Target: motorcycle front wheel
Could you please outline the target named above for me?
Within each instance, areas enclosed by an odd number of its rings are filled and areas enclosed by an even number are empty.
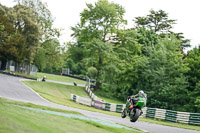
[[[125,109],[123,109],[121,116],[123,118],[127,117],[126,116]]]
[[[136,122],[140,115],[140,111],[137,107],[136,109],[131,109],[130,114],[130,121],[132,122]]]

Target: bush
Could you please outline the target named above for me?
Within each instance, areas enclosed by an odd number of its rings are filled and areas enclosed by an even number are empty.
[[[90,78],[95,79],[97,74],[97,69],[95,67],[92,67],[88,68],[88,75]]]

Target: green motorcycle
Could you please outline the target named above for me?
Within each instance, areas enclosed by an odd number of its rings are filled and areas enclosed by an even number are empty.
[[[132,97],[128,98],[125,109],[123,111],[121,117],[124,118],[127,116],[131,117],[130,118],[131,123],[132,122],[136,122],[139,117],[143,112],[142,113],[142,108],[146,106],[146,102],[147,100],[145,96],[141,97],[140,95],[139,97],[135,98]]]

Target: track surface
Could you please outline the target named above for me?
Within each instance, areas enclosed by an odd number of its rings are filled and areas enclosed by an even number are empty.
[[[139,121],[138,121],[135,123],[131,123],[129,119],[123,119],[119,117],[113,116],[108,115],[100,113],[88,111],[65,106],[56,104],[48,101],[41,97],[35,92],[33,90],[26,86],[22,83],[20,81],[21,78],[0,74],[0,97],[1,97],[17,101],[27,102],[35,104],[47,106],[57,108],[75,111],[79,112],[85,115],[86,116],[103,120],[117,123],[125,125],[131,127],[140,128],[138,129],[144,130],[155,133],[200,133],[200,131],[191,130],[173,127],[166,126],[155,124]]]

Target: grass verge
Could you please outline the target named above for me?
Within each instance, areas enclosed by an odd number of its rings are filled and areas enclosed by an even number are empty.
[[[35,79],[36,81],[37,77],[34,77],[34,76],[21,73],[16,72],[12,72],[8,70],[6,70],[3,72],[9,73],[15,76],[26,77],[24,78]]]
[[[69,118],[61,116],[54,115],[48,114],[41,112],[30,110],[11,105],[12,104],[5,103],[5,101],[1,99],[0,102],[0,132],[9,133],[23,133],[27,132],[32,133],[38,132],[43,133],[49,132],[47,133],[63,133],[67,132],[72,133],[82,132],[103,133],[101,132],[108,133],[122,133],[120,132],[126,133],[130,133],[130,132],[134,133],[134,131],[112,127],[107,126],[99,124],[94,122],[90,122],[82,120]]]
[[[120,118],[121,114],[120,113],[104,111],[105,110],[100,110],[95,108],[83,105],[75,103],[75,102],[70,100],[70,95],[73,94],[78,95],[83,97],[87,97],[89,98],[88,94],[85,91],[83,87],[71,86],[54,83],[47,82],[29,81],[24,81],[22,82],[31,88],[35,91],[39,93],[41,96],[50,101],[55,103],[68,106],[91,111],[96,112],[98,112],[106,114],[115,116],[119,116]]]
[[[125,102],[121,101],[116,98],[110,97],[109,98],[105,97],[107,95],[106,92],[102,92],[99,88],[99,90],[93,91],[94,94],[100,98],[106,101],[106,102],[120,104],[125,104]]]
[[[65,76],[51,74],[43,73],[38,72],[37,75],[38,78],[43,78],[44,74],[46,76],[48,80],[52,80],[64,82],[70,82],[71,83],[76,82],[78,84],[86,84],[86,81],[76,79]]]
[[[49,107],[40,105],[33,104],[31,103],[27,103],[16,101],[11,100],[0,97],[0,103],[4,103],[12,105],[16,105],[28,107],[39,109],[53,111],[64,113],[73,114],[83,115],[81,113],[73,111],[66,110],[54,108]]]

